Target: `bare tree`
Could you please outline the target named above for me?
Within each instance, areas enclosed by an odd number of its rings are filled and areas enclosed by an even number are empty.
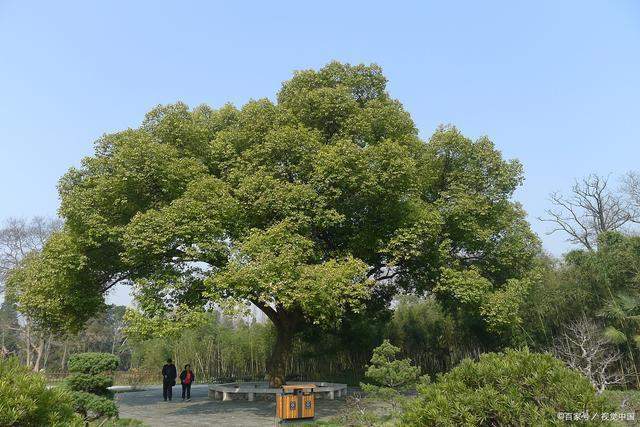
[[[623,190],[627,197],[629,202],[633,209],[633,217],[632,221],[636,223],[640,223],[640,173],[632,171],[627,173],[623,178]]]
[[[0,291],[2,290],[2,286],[9,272],[14,268],[31,252],[41,250],[51,233],[61,228],[61,221],[57,219],[49,219],[42,217],[35,217],[29,221],[23,218],[10,218],[6,220],[2,228],[0,228]]]
[[[596,248],[598,235],[604,232],[620,230],[628,223],[637,220],[637,213],[630,200],[618,191],[612,191],[608,185],[609,178],[592,174],[580,180],[576,180],[568,196],[555,192],[550,195],[550,199],[554,207],[546,211],[547,217],[538,218],[542,221],[553,223],[554,227],[549,234],[559,231],[566,233],[570,242],[582,245],[591,252]]]
[[[606,338],[596,324],[585,317],[567,326],[564,333],[556,340],[553,349],[554,354],[563,361],[571,368],[583,374],[591,383],[599,395],[609,385],[623,383],[623,377],[615,367],[622,356]]]

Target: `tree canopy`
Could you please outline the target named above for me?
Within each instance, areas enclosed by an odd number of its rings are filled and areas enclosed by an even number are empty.
[[[276,100],[251,100],[239,109],[229,104],[217,109],[204,105],[191,109],[182,103],[159,106],[148,113],[140,127],[105,135],[95,143],[95,153],[61,178],[59,189],[64,227],[50,238],[41,254],[31,257],[13,276],[22,309],[49,325],[70,328],[83,323],[102,307],[103,295],[118,282],[134,285],[141,313],[146,319],[160,319],[230,301],[251,302],[267,315],[277,329],[278,342],[272,360],[272,378],[284,376],[279,362],[286,353],[292,336],[304,325],[335,325],[348,313],[360,310],[368,300],[388,298],[400,289],[413,292],[434,292],[451,311],[477,320],[481,326],[510,334],[519,321],[518,308],[535,277],[530,273],[532,261],[540,246],[525,220],[525,211],[510,198],[523,179],[519,162],[505,160],[486,136],[472,142],[453,127],[440,127],[428,141],[422,141],[408,112],[386,92],[386,79],[379,67],[332,62],[319,70],[300,71],[282,85]]]

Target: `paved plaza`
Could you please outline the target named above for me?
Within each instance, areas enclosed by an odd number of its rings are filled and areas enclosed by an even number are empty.
[[[172,402],[163,402],[162,397],[162,391],[160,386],[152,386],[143,391],[120,393],[116,395],[121,418],[135,418],[150,426],[210,426],[251,427],[280,425],[275,415],[275,401],[214,401],[208,397],[208,385],[193,385],[192,390],[192,397],[190,402],[183,402],[180,397],[181,388],[179,385],[173,388],[174,398]],[[334,416],[344,404],[344,399],[333,400],[318,399],[316,407],[316,420],[327,420]],[[294,423],[290,422],[282,425],[297,425],[304,424],[299,422]]]

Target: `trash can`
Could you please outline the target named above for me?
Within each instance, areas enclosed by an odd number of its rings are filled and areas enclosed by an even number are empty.
[[[316,384],[303,384],[301,385],[288,385],[282,386],[280,393],[276,395],[276,408],[277,416],[283,420],[311,418],[315,418],[315,397],[313,391]]]

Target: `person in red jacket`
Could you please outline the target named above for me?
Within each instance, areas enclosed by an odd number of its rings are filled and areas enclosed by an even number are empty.
[[[182,386],[182,400],[185,400],[185,393],[186,395],[186,400],[190,402],[190,393],[192,384],[195,380],[195,376],[188,363],[184,368],[184,369],[180,374],[180,378]]]

